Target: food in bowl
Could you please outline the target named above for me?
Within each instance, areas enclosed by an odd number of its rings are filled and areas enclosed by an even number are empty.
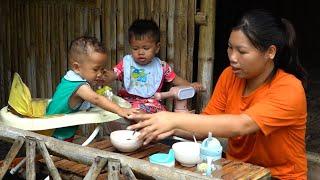
[[[131,152],[136,150],[141,147],[142,143],[142,141],[138,140],[139,132],[135,132],[130,130],[116,130],[118,131],[113,131],[110,135],[110,139],[113,146],[118,150],[122,152]]]
[[[199,143],[191,142],[177,142],[172,145],[172,149],[174,150],[175,158],[182,166],[191,167],[195,166],[195,165],[201,161],[200,154],[200,145]]]

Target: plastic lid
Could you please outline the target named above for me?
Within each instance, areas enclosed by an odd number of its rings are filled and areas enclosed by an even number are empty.
[[[174,154],[174,152],[171,148],[168,154],[162,153],[158,153],[154,154],[149,157],[150,162],[155,163],[169,163],[175,161]]]

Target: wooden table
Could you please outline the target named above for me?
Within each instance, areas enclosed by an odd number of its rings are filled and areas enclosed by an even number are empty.
[[[220,165],[221,168],[214,171],[212,176],[216,178],[227,179],[267,179],[271,177],[269,169],[247,163],[236,161],[232,161],[222,158],[214,163]],[[87,146],[107,151],[117,152],[132,157],[142,159],[148,161],[148,157],[151,155],[159,152],[168,153],[170,147],[167,145],[159,143],[149,145],[145,147],[141,148],[134,152],[126,153],[118,152],[112,145],[109,138],[104,138]],[[83,178],[86,174],[90,167],[86,165],[81,164],[65,159],[57,157],[53,157],[54,164],[60,171],[64,172],[64,178],[78,177]],[[177,161],[174,168],[177,168],[195,172],[197,167],[190,167],[192,168],[181,166]],[[108,176],[106,171],[102,171],[98,178],[99,179],[104,179]],[[40,163],[45,165],[43,160],[39,160]]]

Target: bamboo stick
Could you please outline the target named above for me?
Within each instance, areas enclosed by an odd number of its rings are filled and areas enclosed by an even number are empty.
[[[51,42],[50,33],[50,26],[52,22],[51,21],[51,16],[50,12],[51,8],[51,4],[47,4],[45,8],[46,8],[45,13],[46,11],[45,18],[46,26],[45,35],[45,43],[47,48],[46,52],[45,67],[45,74],[47,81],[46,80],[47,92],[47,97],[52,97],[53,87],[52,79],[51,66],[51,51],[50,40]]]
[[[111,60],[112,62],[111,67],[115,66],[118,60],[117,57],[117,27],[117,22],[113,20],[117,18],[117,10],[118,12],[116,0],[110,0],[111,2],[111,9],[110,24],[110,30],[111,28],[110,35],[111,39],[110,43],[111,53]]]
[[[102,1],[103,7],[103,12],[104,12],[102,16],[103,16],[102,26],[103,42],[105,45],[107,52],[107,62],[106,67],[109,69],[113,68],[112,67],[111,49],[110,43],[111,41],[111,21],[111,1]]]
[[[64,18],[63,16],[64,14],[64,7],[63,9],[61,5],[62,4],[58,5],[59,13],[59,42],[60,62],[60,75],[59,79],[66,73],[67,69],[67,61],[66,46],[65,44],[66,40],[64,35],[65,31],[65,23],[63,22]]]
[[[206,86],[207,91],[198,95],[198,99],[197,103],[200,107],[196,108],[202,111],[202,109],[207,103],[210,98],[212,91],[213,72],[214,58],[214,44],[215,24],[216,0],[203,0],[201,3],[201,12],[206,13],[208,22],[206,26],[200,26],[199,48],[198,55],[198,81],[202,83],[202,84]]]
[[[119,180],[120,168],[120,161],[117,159],[108,158],[108,180]]]
[[[121,171],[121,172],[127,179],[132,180],[136,180],[137,179],[131,169],[128,165],[124,165],[126,166],[122,166]]]
[[[175,20],[174,22],[175,6],[175,0],[172,0],[171,3],[168,3],[168,29],[167,34],[168,38],[167,55],[167,60],[169,64],[173,67],[173,61],[175,52],[174,45],[174,26]]]
[[[50,173],[53,178],[53,179],[57,180],[61,180],[61,178],[57,169],[54,164],[46,147],[43,141],[39,141],[38,139],[37,144],[38,148],[44,159],[46,163],[48,169]]]
[[[136,172],[151,176],[151,177],[159,179],[209,179],[208,177],[189,171],[152,164],[147,161],[139,159],[134,158],[120,154],[97,149],[88,147],[83,147],[79,145],[66,142],[55,139],[54,138],[31,132],[7,126],[0,124],[0,139],[8,141],[12,141],[19,136],[31,136],[43,141],[44,141],[47,148],[51,153],[60,155],[74,161],[89,165],[91,165],[95,157],[99,156],[107,158],[119,159],[123,166],[127,165],[133,169]]]
[[[0,22],[4,22],[3,23],[0,27],[0,92],[4,92],[0,94],[0,105],[1,107],[5,105],[5,101],[4,78],[4,68],[3,66],[4,60],[5,54],[4,56],[5,38],[5,26],[6,28],[5,20],[6,16],[4,15],[6,14],[5,9],[5,3],[7,2],[1,2],[0,11]]]
[[[139,5],[139,19],[144,19],[145,17],[145,11],[146,1],[142,0],[140,0],[138,1]]]
[[[128,37],[129,21],[129,16],[131,16],[131,14],[129,14],[129,5],[126,4],[130,3],[128,1],[124,1],[123,10],[123,27],[124,31],[123,29],[124,47],[124,55],[129,53],[130,47],[128,41]]]
[[[175,67],[179,67],[175,69],[179,69],[178,73],[181,77],[186,79],[188,70],[187,51],[187,35],[188,37],[187,30],[187,20],[188,4],[183,0],[178,0],[177,3],[178,3],[177,10],[177,26],[175,30],[178,36],[177,40],[175,42],[178,48],[175,49],[178,51],[176,54],[177,60],[174,62],[179,64]],[[187,79],[188,80],[190,81],[190,79]]]
[[[36,140],[35,138],[30,136],[26,136],[26,179],[30,180],[34,180],[36,179],[35,168],[35,157],[36,149],[35,151],[36,144]]]
[[[36,58],[38,57],[36,51],[37,53],[36,44],[36,25],[35,18],[36,20],[35,4],[31,4],[30,2],[30,31],[31,49],[31,57],[30,66],[31,84],[31,92],[33,97],[40,97],[36,95],[38,95],[37,86],[37,81],[38,83],[36,76],[37,72],[36,63]]]
[[[10,165],[18,153],[22,146],[25,140],[24,137],[20,137],[22,136],[18,137],[17,138],[10,149],[6,156],[0,169],[0,179],[2,179],[6,173]]]
[[[57,48],[56,39],[55,41],[56,26],[57,16],[55,12],[55,8],[56,8],[55,4],[53,2],[50,7],[51,20],[50,21],[50,43],[51,51],[50,49],[51,55],[51,72],[52,88],[52,92],[54,92],[59,81],[57,79],[58,70],[56,68],[56,61],[58,60],[56,54]],[[70,29],[69,31],[72,32],[74,31]]]
[[[168,25],[167,36],[168,40],[167,45],[167,61],[172,68],[174,68],[175,48],[174,46],[175,42],[174,43],[175,39],[174,37],[175,35],[174,31],[175,17],[175,8],[176,0],[171,0],[169,4],[169,0],[167,4],[168,14]],[[173,100],[171,99],[167,99],[166,102],[166,106],[170,112],[171,111],[173,110]]]
[[[187,64],[187,72],[193,72],[193,59],[194,47],[195,29],[195,20],[194,18],[196,10],[196,4],[195,0],[188,0],[187,18],[187,59],[186,58]],[[193,73],[186,73],[186,79],[190,82],[192,82]]]
[[[6,92],[7,98],[9,95],[9,89],[11,86],[11,77],[12,71],[11,73],[12,67],[12,60],[10,59],[13,59],[12,54],[12,39],[13,39],[11,34],[12,34],[13,29],[12,25],[13,19],[13,13],[11,9],[14,7],[12,7],[12,3],[11,0],[8,4],[8,7],[9,15],[7,23],[8,23],[8,28],[7,33],[8,31],[7,37],[8,37],[7,41],[8,53],[8,58],[4,60],[7,62],[3,63],[8,66],[4,69],[7,69],[7,72],[6,77],[7,75],[6,81],[8,82],[6,88],[7,86]]]
[[[59,35],[61,31],[59,14],[60,14],[59,4],[58,3],[54,3],[54,12],[55,16],[54,27],[54,45],[56,50],[55,53],[55,63],[54,63],[56,71],[55,78],[57,83],[61,82],[60,81],[60,78],[62,74],[61,69],[61,65],[60,67],[61,62],[60,49]],[[76,21],[77,25],[79,21]],[[79,31],[77,28],[75,31]]]
[[[95,20],[95,38],[96,36],[98,40],[101,41],[101,36],[100,25],[101,9],[101,0],[96,0],[96,10],[94,16],[95,14],[94,18],[95,16],[94,20],[95,18],[94,22]]]
[[[167,42],[167,7],[167,0],[160,0],[160,21],[159,25],[160,33],[160,59],[165,60],[167,59],[166,55],[167,51],[166,52]]]
[[[40,15],[39,19],[40,27],[39,25],[40,32],[39,37],[39,41],[40,61],[40,71],[39,69],[41,76],[41,96],[39,97],[43,98],[47,98],[48,96],[47,91],[48,93],[47,86],[47,82],[45,68],[46,67],[45,54],[47,50],[47,49],[44,42],[45,27],[44,22],[45,24],[44,13],[44,7],[46,5],[42,2],[40,3],[39,4],[39,15]]]
[[[12,69],[10,69],[14,72],[18,72],[18,66],[17,45],[17,12],[15,11],[12,12],[11,33],[11,46],[12,50],[11,54],[12,60],[11,58],[12,64]],[[12,9],[17,9],[16,6],[16,1],[12,1],[11,6]],[[10,83],[12,80],[13,79],[10,79]]]
[[[118,0],[117,3],[118,10],[117,19],[117,52],[117,59],[119,59],[123,57],[124,55],[124,0]]]
[[[95,158],[94,161],[89,170],[84,178],[84,180],[87,180],[96,179],[100,173],[102,169],[106,164],[108,160],[105,158],[99,156]]]

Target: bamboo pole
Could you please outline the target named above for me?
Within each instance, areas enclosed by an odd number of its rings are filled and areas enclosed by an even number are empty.
[[[46,80],[47,92],[47,97],[51,97],[52,95],[53,89],[52,85],[53,87],[51,68],[52,64],[51,63],[51,45],[50,40],[51,42],[50,33],[50,26],[52,22],[51,21],[51,16],[50,12],[51,8],[51,4],[47,4],[45,8],[46,8],[45,12],[46,12],[44,21],[46,22],[45,39],[45,43],[47,48],[46,52],[45,67],[44,66],[45,70],[46,74],[45,74],[47,81]]]
[[[100,173],[102,169],[106,164],[108,160],[105,158],[99,156],[95,158],[94,161],[89,170],[84,178],[84,180],[87,180],[96,179]]]
[[[37,53],[36,44],[36,28],[37,30],[35,19],[36,19],[35,4],[30,3],[30,31],[31,49],[31,56],[30,67],[31,85],[31,92],[33,97],[39,97],[38,94],[37,86],[38,82],[36,76],[37,72],[36,63],[37,56],[38,58],[36,51]]]
[[[200,26],[199,50],[198,53],[198,81],[206,87],[207,91],[198,96],[198,103],[199,107],[198,108],[201,112],[203,108],[207,103],[212,93],[213,76],[214,54],[214,42],[215,36],[214,38],[215,30],[215,14],[216,0],[202,0],[201,3],[201,12],[206,13],[208,22],[206,26]]]
[[[120,161],[117,159],[108,158],[108,180],[119,180],[120,168]]]
[[[154,178],[163,179],[209,179],[208,177],[192,172],[180,169],[166,167],[152,164],[147,161],[130,157],[125,155],[120,154],[97,149],[88,147],[83,147],[79,145],[58,140],[51,137],[46,136],[28,131],[23,130],[7,126],[0,124],[0,139],[13,142],[18,136],[31,136],[36,138],[44,142],[47,148],[51,153],[60,155],[74,161],[82,163],[87,165],[91,165],[95,157],[99,156],[107,158],[119,159],[123,166],[127,165],[133,169],[136,172],[143,174],[148,175]]]
[[[125,54],[124,53],[124,0],[117,0],[118,13],[117,14],[117,47],[116,45],[117,51],[117,59],[118,59],[122,58]]]
[[[102,1],[103,7],[103,12],[104,12],[102,16],[103,16],[102,27],[103,41],[105,45],[107,52],[107,62],[106,67],[109,69],[113,68],[112,67],[111,49],[110,43],[111,41],[111,24],[110,26],[111,18],[111,2],[110,0],[108,1]]]
[[[139,19],[144,19],[145,17],[145,11],[146,1],[144,0],[140,0],[138,1],[139,5],[138,4],[139,8]]]
[[[173,68],[176,66],[174,66],[175,50],[175,46],[174,48],[175,40],[174,26],[175,22],[175,8],[176,0],[171,0],[169,4],[169,0],[167,4],[168,14],[168,25],[167,36],[168,40],[167,45],[167,61],[169,65]],[[167,99],[166,102],[166,106],[170,112],[171,111],[173,110],[173,100],[171,99]]]
[[[50,173],[54,180],[61,180],[61,178],[57,169],[54,164],[46,147],[43,141],[39,141],[38,139],[37,144],[38,148],[44,159],[46,163],[48,169]]]
[[[111,56],[111,60],[112,62],[111,67],[115,66],[116,65],[118,60],[117,57],[117,23],[118,22],[114,21],[117,17],[117,10],[118,12],[116,0],[110,0],[111,2],[111,10],[110,8],[111,14],[109,23],[110,25],[110,33],[111,41],[110,39]]]
[[[6,156],[0,169],[0,179],[2,179],[6,173],[10,165],[18,153],[22,146],[25,140],[24,137],[20,137],[22,136],[18,137],[17,138],[10,149]]]
[[[128,165],[124,165],[126,166],[122,166],[121,171],[121,172],[127,179],[132,180],[136,180],[137,179],[131,169]]]
[[[35,151],[36,144],[36,140],[35,138],[30,136],[26,136],[26,179],[29,180],[34,180],[36,179],[35,166],[35,157],[36,149]]]
[[[101,26],[100,22],[101,18],[100,20],[101,14],[102,4],[101,0],[96,0],[96,9],[94,18],[95,24],[95,38],[96,36],[98,40],[101,41],[101,37],[100,24]]]
[[[196,1],[194,0],[188,0],[187,20],[187,61],[187,72],[193,72],[193,58],[194,48],[195,30],[195,20],[194,18],[196,10]],[[194,73],[186,73],[186,77],[189,82],[192,82],[193,74]]]
[[[167,7],[166,9],[167,4],[167,0],[160,0],[160,18],[159,22],[160,36],[160,59],[165,60],[166,60],[166,56],[167,38]]]
[[[64,11],[64,10],[61,4],[58,5],[59,12],[58,10],[59,16],[59,44],[58,42],[60,55],[59,61],[60,63],[59,62],[60,68],[59,66],[60,71],[60,75],[59,80],[67,71],[67,56],[65,46],[66,48],[65,44],[66,40],[64,35],[65,29],[65,25],[63,21],[64,19],[63,15]]]
[[[53,3],[50,8],[50,13],[52,14],[51,18],[50,31],[50,37],[51,55],[51,76],[53,87],[52,85],[52,90],[54,93],[57,83],[58,85],[59,81],[57,77],[57,75],[59,72],[58,68],[57,70],[56,67],[56,62],[58,61],[58,57],[56,53],[58,48],[56,43],[56,39],[55,38],[57,29],[56,28],[57,15],[56,12],[56,7],[55,3]],[[69,31],[72,32],[74,31],[70,29]]]
[[[173,61],[175,52],[174,45],[174,39],[175,41],[174,34],[174,26],[175,20],[174,22],[175,8],[175,0],[171,0],[173,1],[168,2],[168,29],[167,34],[168,38],[167,51],[167,60],[169,64],[173,67]]]
[[[1,2],[0,11],[0,22],[4,22],[3,23],[0,27],[0,92],[4,92],[0,94],[0,105],[1,107],[5,105],[5,101],[4,78],[4,68],[3,66],[4,60],[5,54],[4,56],[5,38],[5,29],[6,25],[5,22],[5,18],[8,17],[4,14],[6,14],[5,9],[5,3],[7,2]]]

